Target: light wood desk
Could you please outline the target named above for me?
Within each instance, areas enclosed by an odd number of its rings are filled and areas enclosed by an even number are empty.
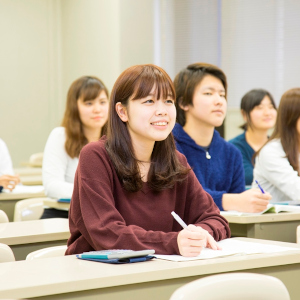
[[[9,193],[3,192],[1,193],[0,194],[0,210],[3,210],[8,215],[9,221],[13,221],[14,210],[16,202],[17,202],[24,199],[33,198],[45,197],[45,192],[29,193],[24,192],[20,193]]]
[[[20,176],[21,183],[24,185],[42,185],[42,175],[28,175],[24,176]]]
[[[299,279],[300,275],[300,246],[296,244],[290,244],[277,242],[248,239],[252,241],[270,244],[283,245],[296,248],[299,250],[268,254],[258,254],[246,256],[235,256],[223,258],[185,262],[175,262],[160,260],[155,260],[142,263],[115,265],[79,260],[74,256],[49,258],[37,260],[8,263],[2,263],[0,270],[0,298],[32,298],[48,300],[53,299],[83,299],[88,300],[97,299],[113,300],[126,299],[168,299],[174,290],[186,283],[199,278],[214,274],[230,272],[249,272],[267,274],[278,278],[283,281],[289,291],[292,300],[298,300],[300,293]],[[246,240],[244,237],[239,240]]]
[[[68,239],[70,235],[69,228],[69,223],[68,219],[58,218],[51,219],[47,219],[30,221],[16,222],[4,223],[0,224],[0,242],[9,245],[12,249],[15,255],[16,260],[24,260],[28,254],[33,251],[47,247],[61,245],[66,245]]]
[[[70,207],[70,203],[66,203],[58,202],[57,199],[54,199],[48,198],[43,201],[45,206],[47,206],[51,208],[60,209],[69,209]]]
[[[17,174],[22,177],[23,176],[27,176],[42,175],[42,168],[38,167],[25,167],[21,168],[14,168],[14,173]]]
[[[300,212],[282,212],[280,213],[271,213],[253,216],[224,216],[229,223],[231,231],[232,236],[236,236],[253,238],[270,240],[296,243],[296,229],[299,224],[300,226]]]

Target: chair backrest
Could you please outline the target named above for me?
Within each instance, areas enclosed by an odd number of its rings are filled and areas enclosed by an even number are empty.
[[[67,249],[67,246],[65,245],[61,246],[57,246],[45,248],[32,252],[27,255],[26,260],[30,260],[44,258],[60,256],[64,256],[65,253]]]
[[[300,225],[297,226],[296,237],[296,242],[299,243],[300,243]]]
[[[10,262],[15,261],[15,257],[13,252],[9,246],[5,244],[0,243],[0,263],[5,262]]]
[[[43,157],[43,152],[39,153],[36,153],[31,155],[29,159],[29,162],[30,166],[37,167],[42,167]]]
[[[7,214],[2,210],[0,210],[0,223],[8,223],[9,221]]]
[[[29,198],[31,199],[26,199],[18,201],[15,206],[14,215],[14,222],[19,221],[37,220],[40,219],[44,211],[44,207],[43,200],[46,198]]]
[[[186,300],[191,299],[196,300],[200,299],[211,300],[222,300],[226,299],[235,300],[290,300],[290,297],[286,287],[280,280],[274,277],[266,275],[250,273],[229,273],[223,274],[215,275],[199,279],[185,285],[176,290],[171,296],[170,300]]]

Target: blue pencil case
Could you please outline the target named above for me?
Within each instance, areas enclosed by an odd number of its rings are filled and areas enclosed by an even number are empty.
[[[76,255],[76,257],[83,260],[87,260],[91,261],[107,263],[114,264],[121,264],[132,263],[148,261],[156,257],[148,255],[147,256],[139,257],[122,258],[114,259],[106,259],[88,258],[82,258],[78,256],[80,255]]]

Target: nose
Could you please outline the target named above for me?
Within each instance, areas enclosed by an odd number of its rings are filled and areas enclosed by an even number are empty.
[[[159,100],[160,101],[156,101],[156,115],[163,116],[167,115],[167,111],[165,105],[163,101]]]
[[[96,113],[97,113],[101,111],[101,104],[97,102],[94,103],[93,111]]]
[[[215,93],[215,104],[218,105],[223,105],[224,101],[224,96],[223,98],[220,94],[219,96],[219,93]]]

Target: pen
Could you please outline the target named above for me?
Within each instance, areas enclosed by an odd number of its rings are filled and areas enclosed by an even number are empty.
[[[188,226],[187,225],[180,217],[181,216],[178,216],[173,210],[171,213],[175,220],[185,229],[187,229]]]
[[[256,179],[255,181],[256,183],[263,194],[265,194],[264,190],[263,189],[260,185]]]

